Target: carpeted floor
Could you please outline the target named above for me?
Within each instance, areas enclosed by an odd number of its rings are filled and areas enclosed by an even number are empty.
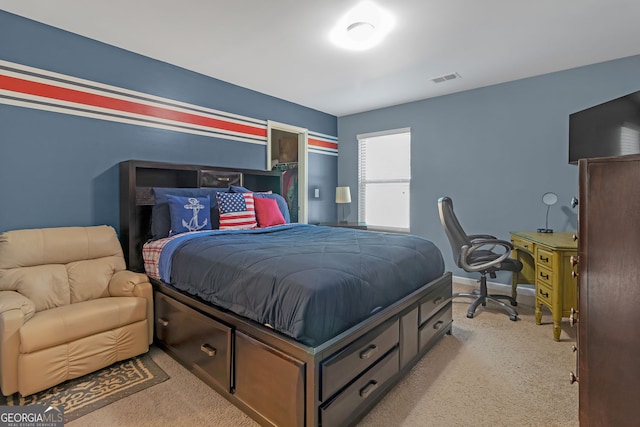
[[[531,298],[519,298],[520,321],[512,322],[503,312],[491,307],[479,309],[474,319],[467,319],[465,315],[469,299],[460,299],[454,302],[453,335],[444,337],[384,399],[360,422],[359,426],[414,426],[419,427],[482,426],[499,427],[504,426],[567,427],[578,426],[578,386],[569,384],[569,370],[575,370],[576,359],[570,348],[575,342],[575,332],[565,320],[560,342],[553,342],[550,312],[544,310],[543,325],[535,325]],[[67,424],[68,427],[167,426],[258,426],[254,422],[159,349],[153,348],[150,353],[154,361],[170,376],[169,380],[106,406]],[[457,284],[453,290],[462,290],[463,286]]]

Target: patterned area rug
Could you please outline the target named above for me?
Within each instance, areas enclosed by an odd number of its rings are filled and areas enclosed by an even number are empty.
[[[32,405],[32,404],[64,407],[65,423],[69,422],[100,408],[142,390],[167,380],[169,376],[155,364],[148,353],[143,355],[119,362],[98,371],[73,380],[68,381],[38,393],[29,396],[23,397],[18,393],[5,397],[0,395],[0,405],[17,406]]]

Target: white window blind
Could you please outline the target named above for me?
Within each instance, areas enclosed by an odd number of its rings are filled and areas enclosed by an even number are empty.
[[[620,144],[620,155],[634,154],[640,152],[640,129],[632,124],[626,123],[621,127]]]
[[[410,143],[411,137],[409,128],[392,131],[362,135],[358,135],[359,155],[358,221],[374,227],[401,229],[408,231],[410,224],[410,183],[411,179],[410,156]]]

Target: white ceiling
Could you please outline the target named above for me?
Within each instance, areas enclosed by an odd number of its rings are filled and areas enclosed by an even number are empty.
[[[330,43],[328,33],[338,18],[360,0],[138,0],[0,0],[0,9],[238,85],[338,116],[384,107],[633,55],[640,54],[640,0],[375,0],[396,17],[396,27],[384,42],[372,50],[361,52],[341,50]],[[439,84],[431,82],[432,78],[456,72],[462,77]]]

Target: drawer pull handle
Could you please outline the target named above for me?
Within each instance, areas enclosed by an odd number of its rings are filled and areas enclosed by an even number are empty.
[[[541,289],[539,289],[539,293],[546,298],[550,297],[549,296],[548,292],[543,292],[543,290]]]
[[[579,378],[572,372],[569,373],[570,380],[570,384],[574,384],[575,382],[579,382]]]
[[[549,257],[543,257],[541,254],[539,257],[541,261],[545,262],[549,262]]]
[[[572,307],[571,306],[569,320],[570,326],[574,326],[577,322],[578,324],[578,312]]]
[[[163,318],[158,318],[158,322],[161,326],[166,327],[169,325],[169,321]]]
[[[200,348],[202,352],[203,352],[208,355],[207,356],[211,357],[215,356],[217,352],[215,348],[212,347],[208,344],[202,344]]]
[[[444,323],[443,321],[439,321],[437,322],[433,325],[433,329],[438,330],[441,328]]]
[[[375,390],[378,386],[378,382],[374,380],[372,380],[368,382],[366,386],[362,388],[359,392],[360,396],[365,398]]]
[[[369,347],[361,352],[360,353],[360,359],[367,359],[371,357],[377,350],[377,346],[373,344],[372,343]]]
[[[545,273],[540,272],[540,277],[541,277],[547,280],[549,279],[549,275],[547,274],[543,274]]]
[[[433,300],[433,304],[436,305],[440,304],[440,303],[445,299],[441,296]]]

